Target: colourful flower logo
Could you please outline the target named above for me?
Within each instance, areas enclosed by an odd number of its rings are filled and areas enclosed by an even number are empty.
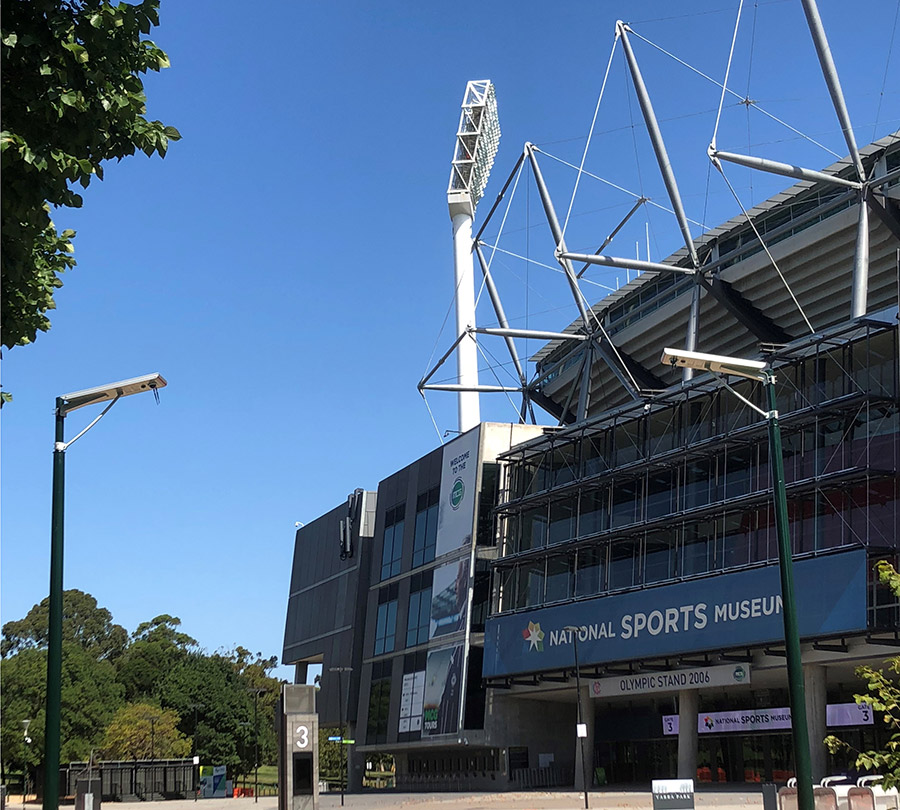
[[[541,629],[540,624],[529,621],[527,628],[522,631],[523,638],[529,645],[528,649],[543,652],[543,641],[545,634]]]
[[[707,716],[704,719],[704,725],[705,725],[707,729],[712,730],[714,727],[714,722],[711,717]]]

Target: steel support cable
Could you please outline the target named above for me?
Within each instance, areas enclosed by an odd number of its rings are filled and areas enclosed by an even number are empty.
[[[565,219],[562,228],[562,233],[564,238],[566,233],[568,224],[574,204],[587,154],[590,146],[599,113],[600,106],[602,101],[619,37],[619,32],[616,30],[608,62],[599,94],[591,124],[583,152],[580,166],[579,167]]]
[[[877,131],[888,73],[897,28],[898,20],[900,17],[900,0],[898,0],[893,23],[890,43],[889,46],[882,86],[879,94],[879,98],[873,130],[873,142],[877,137]]]
[[[743,214],[777,273],[811,333],[815,334],[815,330],[777,263],[753,220],[748,213],[724,171],[719,161],[710,156],[714,166],[718,170]]]
[[[840,160],[842,156],[817,141],[810,136],[797,129],[783,120],[770,113],[754,101],[742,97],[734,91],[726,89],[726,92],[738,99],[743,103],[747,103],[769,118]],[[642,36],[631,28],[630,31],[634,36],[650,45],[688,69],[717,86],[722,86],[719,82],[650,40]]]
[[[730,74],[743,6],[743,0],[740,0],[738,7],[730,49],[724,77],[721,87],[721,93],[712,137],[710,146],[714,152],[716,149],[716,143],[719,126]]]
[[[754,9],[753,20],[751,30],[751,39],[750,43],[744,106],[747,130],[747,153],[751,154],[752,150],[750,103],[750,90],[752,74],[753,60],[755,52],[755,37],[759,3],[758,0],[754,3]],[[754,197],[753,188],[753,174],[749,173],[749,188],[752,206]]]
[[[429,404],[426,395],[425,390],[420,390],[420,392],[433,425],[437,433],[440,444],[443,445],[444,443],[443,437],[441,433]]]
[[[644,199],[646,203],[674,216],[674,210],[656,202],[650,198],[646,198],[641,194],[632,191],[614,183],[588,171],[582,172],[587,176],[626,194],[636,200]],[[536,147],[535,150],[555,161],[573,169],[577,169],[576,166],[561,158]],[[692,224],[705,229],[705,224],[689,218],[686,219]]]
[[[504,387],[503,383],[496,372],[494,364],[498,365],[502,368],[505,364],[498,361],[498,359],[491,354],[489,358],[487,351],[480,343],[476,343],[479,352],[488,363],[487,369],[492,375],[499,386]],[[506,397],[514,411],[519,415],[519,410],[513,402],[509,391],[503,391]],[[522,380],[517,378],[516,381],[519,386],[522,386]],[[520,388],[524,397],[524,387]],[[510,374],[511,378],[514,375]]]

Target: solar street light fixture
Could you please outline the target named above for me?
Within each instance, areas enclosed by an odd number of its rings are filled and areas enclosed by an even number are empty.
[[[468,81],[463,98],[447,196],[453,231],[455,280],[456,333],[461,337],[456,349],[458,381],[462,388],[458,395],[459,432],[465,432],[480,422],[477,346],[474,333],[468,331],[475,323],[475,308],[472,225],[476,207],[483,195],[499,145],[500,131],[494,85],[488,80]]]
[[[799,810],[813,810],[814,806],[809,739],[799,635],[793,580],[793,563],[790,541],[783,456],[775,387],[776,376],[766,362],[667,348],[662,351],[661,362],[665,365],[708,371],[723,377],[722,383],[737,396],[764,416],[767,422],[769,441],[769,453],[779,559],[791,720],[796,772]],[[766,391],[768,412],[759,408],[732,389],[724,378],[727,374],[763,382]]]
[[[55,416],[55,438],[53,462],[48,650],[45,746],[45,785],[42,810],[58,810],[59,802],[60,728],[61,700],[63,587],[65,460],[66,450],[93,427],[121,397],[152,391],[158,398],[158,390],[168,384],[159,372],[142,376],[65,394],[56,399]],[[65,442],[65,418],[68,413],[86,406],[104,402],[108,403],[99,415],[69,442]]]

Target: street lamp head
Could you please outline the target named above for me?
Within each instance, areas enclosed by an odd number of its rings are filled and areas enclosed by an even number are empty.
[[[669,348],[665,348],[662,353],[661,364],[676,367],[687,368],[737,376],[760,381],[764,381],[766,377],[765,371],[767,367],[766,362],[725,356],[714,355],[691,351]]]
[[[158,390],[168,384],[159,372],[146,375],[65,394],[59,398],[63,401],[62,410],[64,414],[85,406],[139,393]]]

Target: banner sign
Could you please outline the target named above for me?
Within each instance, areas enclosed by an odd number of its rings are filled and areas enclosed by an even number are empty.
[[[579,660],[582,666],[779,642],[784,636],[779,570],[777,563],[763,567],[615,595],[604,596],[488,618],[485,629],[484,677],[493,677],[574,667],[573,635],[566,626],[578,627]],[[794,562],[794,577],[800,637],[811,638],[866,630],[866,551],[861,549]]]
[[[698,714],[698,733],[703,734],[715,733],[742,732],[746,733],[762,731],[787,730],[791,728],[791,713],[789,708],[780,708],[758,709],[702,713]],[[872,708],[865,704],[846,703],[844,704],[831,704],[826,707],[826,726],[831,727],[869,725],[873,724]],[[663,720],[663,735],[677,735],[679,730],[679,715],[664,715]]]
[[[461,676],[464,651],[463,645],[458,645],[428,652],[426,663],[422,737],[458,732],[459,718],[462,688]]]
[[[429,639],[463,630],[466,626],[466,611],[468,599],[468,589],[470,560],[467,556],[435,569],[433,575],[431,613],[429,629]]]
[[[443,451],[435,556],[439,557],[449,552],[471,545],[474,523],[480,428],[476,428],[443,446]]]
[[[590,681],[590,693],[592,697],[599,698],[628,695],[674,692],[686,689],[697,689],[737,685],[750,683],[750,667],[746,664],[730,664],[713,666],[594,679]]]
[[[403,675],[400,705],[399,726],[398,731],[402,733],[421,731],[426,672],[424,670]]]

